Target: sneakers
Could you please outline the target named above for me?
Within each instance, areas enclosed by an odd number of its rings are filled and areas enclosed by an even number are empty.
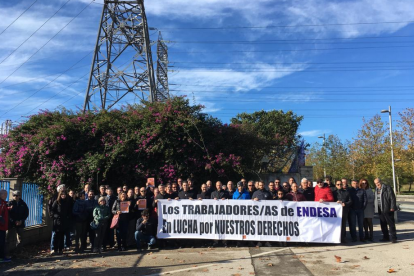
[[[148,245],[147,250],[151,250],[152,248],[152,246],[150,245]]]

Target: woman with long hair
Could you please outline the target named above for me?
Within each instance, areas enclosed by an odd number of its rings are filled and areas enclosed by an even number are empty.
[[[366,191],[367,199],[367,203],[366,207],[364,211],[364,217],[363,224],[365,232],[365,240],[373,241],[373,228],[374,206],[375,196],[369,185],[368,181],[365,179],[360,179],[359,184],[360,188],[365,190]]]
[[[67,194],[65,190],[61,190],[58,195],[57,199],[54,202],[52,206],[53,230],[56,234],[55,233],[54,245],[54,249],[57,254],[62,254],[64,247],[64,239],[65,233],[69,231],[70,225],[70,219],[72,212],[71,203],[69,199],[67,198]]]

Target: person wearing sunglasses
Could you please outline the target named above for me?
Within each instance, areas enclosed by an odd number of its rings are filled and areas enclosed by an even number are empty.
[[[15,190],[12,194],[13,199],[8,202],[9,212],[9,228],[7,237],[8,249],[9,254],[13,249],[17,253],[21,249],[20,247],[22,240],[22,236],[25,225],[25,221],[29,215],[29,209],[27,205],[21,198],[21,191]]]
[[[345,188],[343,186],[341,180],[337,180],[335,185],[336,189],[333,194],[334,198],[334,200],[338,203],[342,205],[343,209],[342,213],[341,230],[341,243],[346,243],[346,223],[348,219],[350,206],[352,206],[352,200],[350,196],[349,191]]]
[[[253,194],[254,193],[256,189],[255,188],[254,181],[250,180],[247,185],[247,190],[249,194],[250,198],[252,198]]]

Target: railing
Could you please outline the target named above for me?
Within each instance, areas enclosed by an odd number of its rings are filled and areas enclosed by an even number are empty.
[[[21,191],[23,202],[24,200],[29,209],[29,216],[26,221],[25,225],[28,226],[41,225],[43,222],[43,196],[40,191],[36,184],[27,183],[23,183],[22,192]]]
[[[7,197],[6,201],[10,200],[9,199],[10,183],[9,181],[1,181],[0,179],[0,190],[4,189],[5,190],[7,191]]]

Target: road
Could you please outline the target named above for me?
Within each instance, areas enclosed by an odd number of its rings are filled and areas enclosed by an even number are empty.
[[[12,263],[0,265],[0,275],[36,275],[73,276],[97,274],[102,275],[178,275],[182,276],[199,275],[207,276],[224,275],[242,276],[253,275],[336,275],[389,275],[388,271],[395,272],[399,275],[414,275],[414,229],[413,214],[400,212],[399,216],[400,222],[397,226],[399,243],[394,244],[377,242],[381,237],[378,219],[374,220],[375,225],[374,234],[376,242],[365,243],[359,242],[342,245],[312,244],[290,244],[286,247],[192,248],[169,250],[154,250],[139,254],[134,250],[119,253],[115,251],[106,252],[102,256],[93,254],[78,255],[72,254],[61,256],[47,256],[39,257],[29,260],[16,260]]]

